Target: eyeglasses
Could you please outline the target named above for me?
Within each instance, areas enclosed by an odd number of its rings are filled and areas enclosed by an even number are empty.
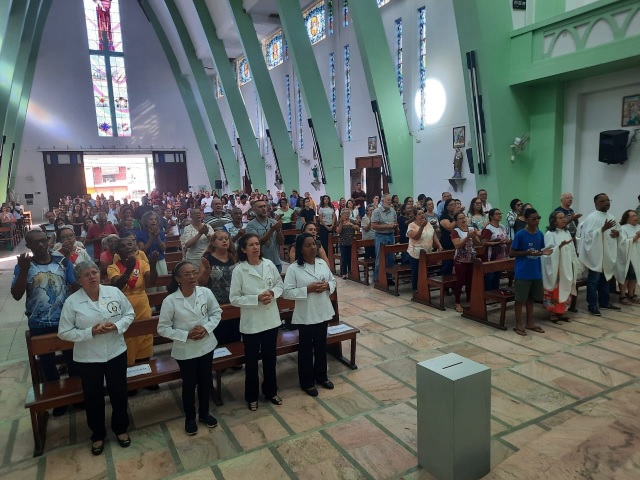
[[[185,272],[180,274],[179,276],[184,277],[189,276],[194,277],[198,275],[198,271],[196,270],[192,270],[194,271]]]

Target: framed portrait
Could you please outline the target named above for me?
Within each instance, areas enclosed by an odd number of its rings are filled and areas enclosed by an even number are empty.
[[[373,136],[374,137],[368,137],[368,153],[371,154],[377,153],[377,137]]]
[[[458,127],[453,127],[453,148],[461,148],[465,147],[466,143],[465,134],[465,126]]]
[[[623,97],[622,114],[622,119],[621,126],[625,127],[630,126],[636,126],[640,125],[640,93],[635,95],[627,96]]]

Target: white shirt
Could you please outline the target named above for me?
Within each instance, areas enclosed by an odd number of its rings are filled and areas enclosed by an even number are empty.
[[[204,197],[201,202],[201,206],[203,206],[203,213],[211,213],[212,211],[212,203],[213,197],[208,197],[210,198]]]
[[[129,301],[118,288],[104,285],[100,285],[97,306],[82,289],[69,296],[64,303],[61,314],[58,331],[58,337],[67,341],[74,342],[73,357],[74,361],[82,363],[104,363],[116,357],[126,351],[126,345],[123,335],[135,318],[135,313]],[[93,336],[92,329],[96,323],[113,322],[118,330],[103,334]]]
[[[198,268],[199,268],[201,261],[201,257],[209,242],[209,236],[213,234],[215,230],[209,225],[205,224],[208,229],[207,235],[201,235],[195,245],[188,248],[185,245],[189,240],[198,235],[198,230],[192,225],[187,225],[185,228],[183,233],[180,238],[184,260],[188,261]]]
[[[157,330],[160,336],[174,340],[171,355],[177,360],[185,360],[199,357],[214,350],[217,344],[217,340],[213,332],[220,321],[222,311],[212,292],[208,288],[198,286],[190,298],[185,298],[180,289],[166,297],[162,304]],[[189,331],[198,326],[203,326],[209,334],[202,339],[198,340],[187,339]],[[195,303],[189,300],[195,295]]]
[[[305,263],[302,267],[296,263],[290,265],[287,270],[284,282],[284,298],[295,300],[295,307],[292,318],[292,323],[307,325],[316,324],[332,319],[335,313],[328,295],[335,291],[336,281],[327,264],[321,258],[316,258],[314,265]],[[313,282],[329,282],[329,291],[307,293],[307,286]]]
[[[580,260],[589,270],[604,273],[606,280],[611,279],[614,273],[618,249],[618,238],[612,238],[610,234],[615,230],[620,230],[619,224],[604,232],[601,230],[607,220],[616,220],[610,213],[601,212],[596,210],[584,219],[578,228],[577,238],[579,236],[578,251],[578,255]]]
[[[281,326],[279,310],[276,299],[282,295],[284,289],[282,279],[276,266],[270,260],[262,258],[264,267],[262,276],[246,261],[239,263],[233,270],[229,296],[231,304],[241,308],[240,327],[240,332],[244,334],[253,334]],[[271,303],[266,306],[257,300],[259,295],[270,289],[275,295]]]

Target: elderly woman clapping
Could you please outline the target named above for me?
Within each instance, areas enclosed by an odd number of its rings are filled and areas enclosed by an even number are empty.
[[[121,447],[125,448],[130,445],[131,440],[127,432],[129,426],[127,392],[127,349],[123,335],[133,321],[135,316],[133,308],[123,293],[117,288],[100,284],[100,271],[94,262],[81,261],[76,263],[74,270],[81,289],[67,298],[62,309],[58,333],[59,338],[74,343],[73,355],[81,378],[88,426],[92,432],[92,453],[99,456],[103,451],[106,434],[105,417],[104,384],[105,380],[112,407],[111,427]]]

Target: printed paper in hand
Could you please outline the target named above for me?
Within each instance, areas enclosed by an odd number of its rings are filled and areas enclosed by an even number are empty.
[[[332,335],[344,332],[352,329],[350,328],[353,328],[348,325],[344,324],[339,324],[341,325],[337,325],[328,327],[327,331],[328,335]]]
[[[139,365],[135,365],[127,368],[127,378],[145,374],[150,373],[152,372],[151,368],[149,364],[143,364]]]
[[[231,355],[231,353],[226,347],[222,347],[214,350],[213,359]]]

